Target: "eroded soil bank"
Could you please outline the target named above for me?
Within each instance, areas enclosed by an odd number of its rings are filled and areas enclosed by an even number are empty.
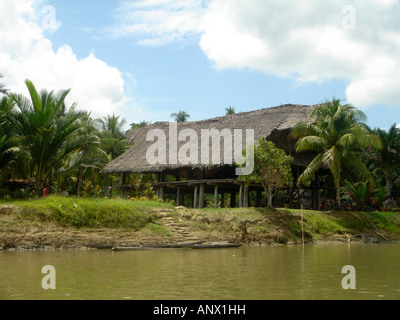
[[[398,241],[400,237],[400,213],[319,212],[315,211],[285,210],[271,210],[251,208],[229,209],[208,209],[196,210],[179,207],[161,208],[156,206],[148,208],[144,214],[150,218],[140,227],[82,227],[62,226],[56,221],[51,221],[25,213],[26,208],[20,206],[16,203],[0,205],[0,250],[41,249],[100,248],[111,248],[115,246],[128,246],[196,242],[194,241],[227,242],[254,245],[295,244],[314,242],[332,242],[363,241],[362,237],[374,241]]]

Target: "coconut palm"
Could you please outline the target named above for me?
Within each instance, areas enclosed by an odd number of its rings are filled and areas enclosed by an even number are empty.
[[[123,129],[126,123],[126,121],[118,116],[113,115],[101,118],[96,120],[100,127],[101,147],[107,154],[111,160],[112,160],[123,154],[126,151],[132,146],[131,142],[125,138],[125,135]]]
[[[151,122],[149,121],[142,121],[138,123],[134,123],[130,124],[131,128],[131,130],[133,130],[137,129],[142,128],[151,124]]]
[[[86,114],[83,118],[79,120],[80,124],[80,128],[69,138],[69,143],[81,145],[80,147],[70,154],[59,172],[62,173],[76,172],[77,182],[77,197],[80,197],[80,194],[82,181],[85,175],[91,172],[99,172],[109,160],[109,159],[105,151],[101,149],[100,139],[99,136],[100,134],[96,128],[94,120],[90,118],[90,114]]]
[[[35,172],[36,183],[35,188],[38,193],[42,189],[48,175],[54,167],[58,167],[60,162],[70,153],[76,150],[80,147],[82,142],[80,139],[73,141],[68,139],[80,128],[79,119],[83,117],[85,113],[75,111],[75,103],[67,110],[65,100],[71,90],[63,90],[57,93],[51,91],[43,90],[39,93],[32,82],[26,79],[25,83],[29,92],[29,99],[20,94],[11,94],[11,98],[16,105],[18,111],[8,117],[15,127],[17,133],[23,145],[29,153]]]
[[[367,195],[369,181],[355,183],[353,184],[346,180],[344,181],[345,185],[343,189],[344,193],[353,200],[356,204],[356,210],[359,210],[364,208],[365,203]]]
[[[373,166],[376,166],[382,172],[385,179],[386,185],[386,197],[388,200],[391,196],[393,182],[392,180],[395,173],[400,167],[400,128],[396,128],[396,124],[393,124],[388,131],[380,129],[376,129],[372,131],[380,138],[383,147],[379,150],[374,150],[372,153]]]
[[[230,106],[230,107],[225,109],[226,113],[226,115],[232,115],[236,113],[236,112],[235,108],[234,108]]]
[[[299,138],[296,144],[296,152],[309,151],[316,152],[317,156],[312,161],[298,179],[298,184],[303,183],[308,186],[314,178],[317,171],[322,167],[329,168],[333,177],[336,190],[336,200],[340,205],[340,194],[341,174],[344,168],[352,173],[358,181],[373,181],[371,174],[366,166],[356,154],[362,148],[369,145],[379,148],[381,144],[378,137],[370,133],[364,123],[366,117],[364,113],[353,106],[349,104],[342,105],[340,100],[335,98],[330,101],[326,101],[322,105],[318,106],[311,112],[311,117],[316,121],[312,123],[300,122],[293,128],[293,134],[294,138]]]
[[[190,117],[190,115],[184,111],[180,111],[177,113],[173,113],[171,114],[171,118],[174,118],[175,122],[187,122]]]
[[[8,121],[8,117],[13,111],[14,105],[10,98],[5,95],[0,101],[0,172],[5,168],[11,164],[15,160],[17,155],[20,151],[20,142],[18,138],[15,134],[15,130],[11,123]]]
[[[8,95],[8,89],[6,89],[5,85],[4,85],[0,83],[0,94],[6,95],[7,93]],[[1,73],[0,76],[1,79],[3,77]]]

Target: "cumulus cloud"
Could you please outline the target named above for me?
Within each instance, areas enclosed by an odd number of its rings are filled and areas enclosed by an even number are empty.
[[[218,68],[229,68],[246,67],[251,69],[284,77],[290,77],[299,82],[317,82],[332,79],[346,79],[349,83],[346,92],[348,101],[360,107],[366,107],[376,104],[398,105],[400,98],[400,64],[398,59],[400,48],[400,31],[398,18],[400,11],[398,1],[361,0],[357,1],[328,1],[308,0],[302,1],[280,0],[243,2],[239,0],[216,0],[211,5],[208,12],[204,17],[203,31],[200,43],[201,47]]]
[[[3,81],[11,91],[20,93],[28,94],[24,83],[24,79],[31,79],[38,89],[58,90],[63,89],[72,89],[68,99],[68,103],[77,102],[80,109],[91,111],[94,116],[104,116],[109,113],[117,112],[125,103],[124,92],[124,83],[121,73],[118,69],[109,66],[103,61],[96,58],[94,54],[89,54],[85,59],[79,59],[68,45],[64,45],[54,50],[51,42],[45,36],[45,31],[54,32],[61,25],[51,16],[54,12],[50,6],[43,7],[44,2],[35,0],[16,0],[14,1],[0,1],[0,8],[0,64],[0,71],[4,76]]]
[[[329,1],[313,0],[294,1],[290,0],[261,0],[245,1],[241,0],[181,1],[140,0],[129,4],[124,1],[117,13],[119,23],[112,27],[114,37],[133,37],[137,43],[145,45],[161,45],[182,40],[188,35],[192,35],[191,40],[195,39],[217,69],[238,68],[246,68],[256,71],[292,79],[299,83],[319,82],[335,79],[343,79],[347,84],[346,95],[349,102],[364,108],[378,104],[382,104],[398,107],[400,99],[400,31],[400,7],[399,0],[333,0]]]
[[[140,0],[136,1],[122,1],[119,7],[115,11],[115,16],[116,24],[104,30],[104,34],[108,37],[115,38],[122,38],[127,37],[132,39],[136,44],[150,46],[160,46],[169,44],[174,42],[191,41],[198,38],[198,35],[201,30],[201,19],[206,10],[207,1],[195,0]]]

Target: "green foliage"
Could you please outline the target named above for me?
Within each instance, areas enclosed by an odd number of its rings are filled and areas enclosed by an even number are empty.
[[[357,204],[356,210],[359,210],[364,208],[364,206],[367,196],[368,189],[368,185],[369,181],[357,183],[353,184],[346,180],[345,181],[345,186],[343,190],[347,196],[349,196],[352,200],[356,202]]]
[[[10,120],[13,124],[22,143],[29,153],[32,163],[36,170],[36,191],[41,190],[48,174],[54,167],[58,167],[58,163],[71,152],[75,150],[81,146],[79,139],[73,142],[68,140],[79,128],[78,121],[85,113],[75,111],[74,104],[68,111],[64,101],[71,90],[63,90],[58,93],[50,92],[43,90],[39,93],[31,81],[27,80],[25,82],[30,94],[30,100],[21,95],[11,94],[11,98],[19,111],[10,115]]]
[[[190,115],[184,111],[180,111],[177,113],[173,113],[171,114],[171,118],[174,118],[174,121],[177,122],[187,122],[190,117]]]
[[[336,199],[339,204],[340,202],[341,171],[345,169],[353,175],[356,180],[361,181],[369,180],[372,185],[373,181],[371,173],[358,155],[366,146],[381,147],[381,142],[377,136],[369,132],[364,123],[366,117],[364,113],[349,104],[342,105],[340,99],[334,99],[331,101],[327,101],[313,110],[310,116],[315,119],[315,123],[299,123],[294,127],[293,132],[294,138],[299,138],[296,144],[296,152],[309,151],[316,152],[317,156],[310,163],[298,179],[298,184],[303,183],[308,186],[314,178],[316,173],[321,167],[325,166],[329,168],[333,176],[336,189]]]
[[[225,109],[226,113],[226,115],[232,115],[236,113],[236,112],[235,108],[230,106],[230,107]]]
[[[130,124],[132,130],[138,129],[149,125],[152,123],[148,121],[142,121],[138,123],[134,123]]]
[[[0,83],[0,94],[4,94],[2,95],[8,94],[8,89],[6,89],[5,85],[4,85]],[[0,78],[1,78],[4,76],[0,74]]]
[[[378,136],[380,140],[382,145],[382,149],[372,149],[369,155],[371,159],[371,169],[376,173],[380,171],[382,173],[384,182],[386,185],[386,197],[389,198],[392,196],[393,179],[396,173],[400,172],[400,128],[397,128],[395,123],[387,131],[380,129],[376,129],[372,131]]]
[[[380,186],[375,192],[375,194],[376,200],[380,208],[381,208],[385,199],[386,195],[386,187],[384,186]]]
[[[263,185],[268,201],[268,207],[272,209],[272,200],[274,195],[278,189],[289,185],[293,182],[293,177],[291,171],[291,163],[294,159],[292,157],[287,155],[283,150],[276,147],[274,143],[263,138],[259,142],[258,146],[254,148],[254,171],[249,175],[244,175],[239,177],[239,180],[248,183],[254,182],[255,183],[259,183]],[[238,164],[239,167],[245,167],[246,163]],[[243,152],[245,157],[250,150],[248,150]]]
[[[110,160],[112,160],[120,156],[132,146],[131,142],[125,138],[123,130],[125,123],[124,119],[120,120],[120,116],[109,115],[101,119],[96,120],[99,125],[100,125],[101,149],[108,155]]]
[[[14,105],[13,101],[9,97],[5,96],[0,100],[0,173],[5,169],[6,169],[14,162],[21,150],[20,145],[20,140],[15,134],[15,130],[13,126],[8,119],[8,117],[12,112]]]

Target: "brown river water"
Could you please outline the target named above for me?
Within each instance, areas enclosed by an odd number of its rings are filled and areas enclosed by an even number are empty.
[[[72,250],[0,251],[0,300],[7,300],[151,300],[294,300],[369,299],[400,299],[400,243],[375,244],[353,243],[341,243],[339,244],[311,244],[303,246],[246,246],[238,248],[220,249],[171,249],[115,252],[108,250]],[[42,280],[51,273],[42,273],[42,268],[48,265],[55,267],[52,280],[56,288],[45,290],[42,285]],[[345,289],[342,280],[351,273],[342,273],[342,268],[349,265],[355,268],[351,280],[355,288]]]

